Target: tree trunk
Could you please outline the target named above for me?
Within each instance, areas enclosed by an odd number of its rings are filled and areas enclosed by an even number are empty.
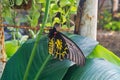
[[[4,28],[2,26],[3,20],[2,22],[3,18],[2,20],[2,14],[1,16],[2,12],[2,6],[0,2],[0,77],[1,77],[4,67],[6,61],[6,57],[4,45]]]
[[[82,13],[80,22],[78,23],[80,23],[79,27],[80,25],[79,30],[79,34],[83,36],[89,37],[96,40],[97,28],[97,18],[98,4],[98,0],[81,0],[85,2],[84,3],[83,7],[84,8],[79,8],[81,12],[81,9],[82,9]]]
[[[116,17],[118,10],[119,0],[112,0],[112,16],[115,17]]]

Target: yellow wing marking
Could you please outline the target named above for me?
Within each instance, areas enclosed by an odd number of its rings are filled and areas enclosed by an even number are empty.
[[[49,46],[49,54],[53,54],[54,48],[54,39],[52,39],[54,38],[50,39],[48,44],[49,44],[48,48]]]

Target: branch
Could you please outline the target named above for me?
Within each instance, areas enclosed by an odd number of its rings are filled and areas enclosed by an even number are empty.
[[[2,24],[2,26],[0,26],[1,27],[7,27],[20,28],[29,30],[29,29],[38,31],[39,29],[40,31],[40,27],[38,26],[34,27],[26,26],[19,26],[6,24]],[[68,31],[73,32],[73,31],[68,28],[64,29],[60,29],[60,31],[63,31],[70,32]],[[53,28],[51,27],[45,27],[44,30],[48,31]],[[1,24],[0,23],[0,25],[1,25]]]
[[[75,20],[75,26],[74,33],[77,34],[79,33],[81,23],[81,19],[82,17],[84,4],[86,0],[80,0],[79,3],[77,11],[77,14]]]
[[[17,28],[28,29],[35,30],[39,30],[40,29],[39,26],[36,26],[35,28],[28,26],[19,26],[7,24],[2,24],[2,27],[10,27]]]

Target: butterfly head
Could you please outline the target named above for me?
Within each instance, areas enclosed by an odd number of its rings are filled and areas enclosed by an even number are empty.
[[[54,27],[56,31],[60,31],[61,26],[59,25],[61,24],[56,23],[54,26]]]

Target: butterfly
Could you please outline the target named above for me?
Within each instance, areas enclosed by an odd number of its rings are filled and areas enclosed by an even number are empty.
[[[48,35],[49,39],[48,46],[48,50],[49,54],[53,55],[55,59],[56,58],[57,58],[61,60],[65,59],[69,59],[74,62],[78,65],[84,65],[85,63],[85,56],[84,56],[82,51],[81,50],[75,43],[75,42],[72,41],[72,40],[62,33],[58,31],[58,27],[53,27],[53,29],[51,29]]]

